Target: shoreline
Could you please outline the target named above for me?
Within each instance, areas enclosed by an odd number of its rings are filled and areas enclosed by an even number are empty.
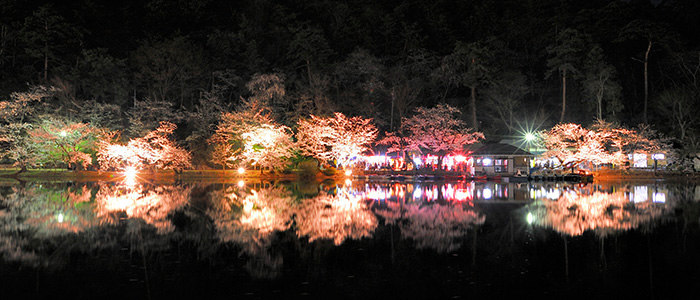
[[[313,176],[303,175],[299,172],[283,173],[261,173],[255,169],[240,175],[236,170],[185,170],[179,174],[171,170],[158,170],[160,171],[139,173],[137,177],[142,180],[155,183],[178,182],[195,182],[199,181],[216,182],[236,182],[242,180],[280,181],[294,181],[302,179],[321,182],[328,180],[343,180],[351,178],[357,180],[382,180],[386,174],[369,174],[362,172],[348,176],[342,174],[326,175],[320,172]],[[99,171],[82,171],[51,169],[31,169],[21,173],[17,173],[18,169],[0,169],[0,178],[13,179],[20,181],[47,180],[52,181],[96,181],[120,181],[125,179],[125,175],[121,172]],[[619,170],[604,170],[593,173],[593,180],[601,182],[620,181],[641,181],[656,182],[660,181],[677,182],[700,182],[700,173],[658,172]],[[451,177],[452,173],[436,172],[419,175]]]

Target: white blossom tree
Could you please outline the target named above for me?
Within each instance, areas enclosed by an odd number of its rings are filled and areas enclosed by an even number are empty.
[[[288,164],[289,158],[293,157],[294,143],[292,138],[291,129],[282,125],[278,126],[269,124],[263,124],[249,130],[241,135],[243,142],[243,150],[238,156],[241,160],[251,162],[251,164],[274,169],[282,169]]]
[[[303,119],[298,121],[297,137],[300,149],[302,154],[311,156],[323,161],[334,160],[336,165],[345,167],[353,165],[358,157],[364,152],[369,150],[369,145],[375,140],[377,133],[377,129],[372,123],[372,119],[358,116],[354,117],[346,117],[344,114],[336,112],[333,117],[319,117],[311,115],[309,119]]]
[[[186,150],[178,146],[170,137],[176,128],[175,124],[165,121],[160,123],[159,127],[148,133],[143,137],[132,139],[125,145],[111,143],[108,141],[101,141],[97,154],[101,169],[123,169],[130,167],[137,169],[147,168],[156,169],[173,169],[177,171],[182,169],[191,167],[191,154]]]

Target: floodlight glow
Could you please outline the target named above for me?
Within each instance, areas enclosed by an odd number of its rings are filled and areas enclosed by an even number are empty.
[[[125,177],[124,181],[128,186],[132,186],[136,184],[136,180],[137,172],[136,168],[132,166],[127,166],[129,167],[126,167],[123,173]]]
[[[64,217],[62,213],[59,213],[59,215],[57,217],[58,222],[61,223],[64,221]]]
[[[531,225],[534,221],[535,219],[533,215],[531,214],[533,213],[528,212],[527,217],[526,215],[526,220],[529,225]]]
[[[240,168],[239,167],[237,171],[238,173],[239,174],[244,174],[246,170],[244,169],[246,168],[241,167]]]
[[[345,171],[345,176],[351,176],[352,174],[352,170],[350,169],[346,170]]]
[[[66,137],[67,134],[65,130],[61,130],[63,131],[60,131],[59,135],[62,137]]]
[[[536,138],[536,137],[533,133],[529,132],[527,132],[524,137],[527,142],[531,142],[535,140]]]

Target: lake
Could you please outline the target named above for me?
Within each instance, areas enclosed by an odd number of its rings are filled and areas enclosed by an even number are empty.
[[[120,182],[25,182],[3,181],[0,185],[0,299],[60,297],[91,298],[101,297],[134,299],[173,298],[300,298],[451,298],[513,297],[576,298],[682,298],[700,279],[700,185],[657,182],[634,182],[571,184],[567,183],[431,182],[350,181],[340,182],[278,182],[244,181],[226,183],[202,181],[156,184],[136,180]]]

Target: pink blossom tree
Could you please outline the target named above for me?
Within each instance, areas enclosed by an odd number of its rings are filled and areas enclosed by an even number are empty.
[[[336,112],[332,117],[319,117],[311,115],[309,119],[302,119],[298,121],[297,137],[300,149],[302,154],[314,157],[322,161],[334,160],[336,165],[345,167],[353,165],[358,157],[364,152],[369,151],[369,145],[376,139],[377,131],[376,127],[372,123],[372,118],[354,117],[346,117],[344,114]]]
[[[415,115],[409,118],[403,118],[401,126],[401,130],[406,131],[408,140],[406,147],[411,150],[416,150],[430,152],[438,156],[438,165],[442,167],[442,161],[445,155],[457,151],[463,151],[465,145],[473,144],[484,138],[483,133],[474,131],[466,126],[464,122],[456,116],[460,113],[460,110],[447,104],[439,104],[433,108],[419,107],[415,109]]]

